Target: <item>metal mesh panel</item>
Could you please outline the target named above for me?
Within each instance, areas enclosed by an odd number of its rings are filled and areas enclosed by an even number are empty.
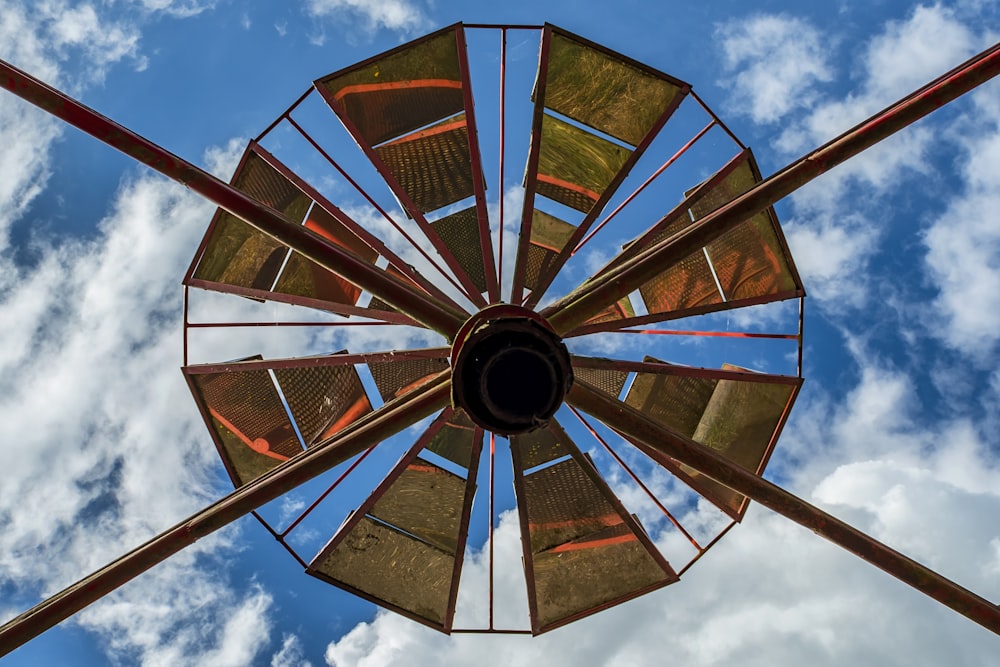
[[[256,200],[281,212],[294,222],[300,222],[313,201],[276,169],[254,152],[248,152],[242,165],[233,177],[232,184]]]
[[[268,290],[272,286],[287,252],[287,248],[227,212],[219,210],[209,229],[209,241],[193,275],[197,279],[256,289]]]
[[[466,484],[465,480],[418,457],[402,473],[385,492],[368,514],[438,547],[451,554],[456,553],[459,536],[459,529]]]
[[[464,103],[455,31],[450,30],[407,48],[317,81],[317,86],[338,103],[366,141],[373,146],[464,110]]]
[[[684,259],[640,287],[640,293],[648,313],[660,313],[722,302],[722,297],[719,291],[707,260],[702,252],[698,251]]]
[[[480,292],[487,291],[484,263],[484,253],[481,240],[477,210],[474,206],[434,221],[431,225],[441,238],[444,244],[456,258],[459,264],[469,277]]]
[[[579,367],[573,366],[574,382],[581,382],[601,391],[615,398],[621,394],[629,374],[625,371]]]
[[[728,300],[756,297],[795,289],[796,285],[769,218],[763,213],[740,225],[711,244],[707,248],[721,286]]]
[[[534,290],[539,286],[547,283],[551,277],[551,268],[558,254],[566,245],[575,231],[576,227],[542,211],[535,209],[532,213],[532,225],[530,235],[530,243],[527,250],[525,265],[525,287]]]
[[[411,359],[394,361],[369,363],[369,367],[376,385],[383,400],[388,401],[409,391],[413,386],[442,371],[449,367],[446,359]]]
[[[620,524],[535,555],[533,559],[534,584],[538,623],[541,631],[573,615],[593,611],[605,605],[675,581],[676,575],[656,560],[628,526]]]
[[[528,470],[544,463],[567,455],[569,451],[559,440],[551,428],[546,428],[519,435],[511,436],[511,444],[518,449],[523,469]]]
[[[785,383],[686,377],[648,373],[638,373],[624,401],[651,419],[699,443],[714,448],[735,463],[756,473],[760,472],[772,439],[795,387]],[[674,471],[698,492],[738,517],[744,505],[745,497],[678,462]],[[723,370],[745,370],[725,363]],[[652,358],[647,356],[646,361],[657,362]]]
[[[319,299],[335,303],[356,304],[361,294],[361,289],[351,283],[347,280],[327,270],[296,252],[293,252],[274,288],[275,292]],[[340,247],[370,263],[374,263],[379,254],[324,209],[319,206],[314,206],[307,218],[305,226]]]
[[[362,290],[345,279],[329,271],[298,253],[293,252],[274,287],[273,292],[317,299],[333,303],[352,305],[357,303]]]
[[[432,211],[474,195],[468,139],[468,132],[463,115],[456,119],[450,119],[443,124],[401,138],[379,147],[374,150],[421,212]]]
[[[612,321],[635,316],[635,312],[630,297],[626,296],[614,304],[609,306],[585,323],[589,325]]]
[[[361,517],[356,526],[336,542],[334,547],[325,549],[310,565],[309,572],[402,611],[439,628],[445,624],[454,569],[454,555],[367,517]]]
[[[559,33],[554,33],[551,39],[547,68],[545,106],[571,118],[631,144],[638,145],[681,91],[678,86],[611,55],[590,47]]]
[[[197,400],[201,403],[223,445],[222,455],[237,478],[239,485],[248,482],[288,458],[300,452],[301,446],[268,372],[264,369],[195,375],[190,376]]]
[[[543,115],[539,155],[537,192],[585,213],[591,209],[624,165],[631,152],[627,149],[548,115]]]
[[[692,437],[695,441],[713,448],[737,464],[753,472],[759,472],[774,434],[794,389],[791,385],[729,380],[720,380]],[[739,512],[744,503],[745,497],[683,465],[683,470],[723,502],[734,512]],[[734,366],[724,365],[727,370],[742,370]]]
[[[691,439],[695,432],[718,381],[710,378],[698,378],[649,373],[638,373],[625,399],[626,404],[630,405],[652,419]],[[657,360],[646,356],[645,362],[662,363]]]
[[[650,589],[676,580],[676,575],[646,540],[637,521],[613,502],[614,495],[558,425],[547,430],[551,438],[571,457],[526,475],[525,471],[531,463],[522,455],[527,448],[519,441],[514,451],[515,483],[518,493],[518,509],[528,533],[525,554],[531,575],[528,585],[534,632],[542,632],[575,616],[587,614]]]
[[[464,411],[457,409],[449,420],[435,436],[427,446],[428,450],[465,468],[470,467],[476,429]]]
[[[308,447],[321,436],[326,437],[372,410],[357,372],[353,365],[337,366],[320,366],[308,368],[280,368],[273,371],[301,434]]]
[[[432,437],[429,430],[358,511],[367,513],[354,515],[329,542],[306,570],[336,585],[349,588],[380,604],[390,607],[440,629],[450,629],[461,568],[459,554],[464,553],[465,541],[463,526],[467,527],[475,487],[474,460],[480,450],[473,441],[474,430],[464,426],[469,420],[460,412],[454,412],[444,424],[436,422],[439,429]],[[468,479],[464,479],[416,455],[418,450],[427,450],[443,440],[454,446],[456,440],[463,440],[469,447],[450,447],[453,453],[463,452],[457,462],[470,471]]]
[[[649,313],[664,313],[743,299],[785,294],[801,288],[772,210],[768,209],[737,225],[724,235],[665,271],[640,289]],[[695,221],[729,202],[760,181],[751,153],[747,150],[737,156],[708,180],[686,192],[685,196],[690,198],[689,209],[679,208],[656,225],[657,231],[644,241],[626,246],[626,257],[667,238],[691,225]]]
[[[567,459],[524,477],[524,503],[529,521],[530,541],[532,553],[537,553],[593,533],[608,527],[622,524],[622,518],[597,487],[575,459]]]
[[[549,270],[558,254],[550,250],[530,243],[527,248],[524,284],[528,289],[535,290],[541,283],[542,276],[549,273]]]

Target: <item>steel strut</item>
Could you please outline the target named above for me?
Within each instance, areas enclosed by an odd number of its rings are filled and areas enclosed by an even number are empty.
[[[292,248],[313,261],[375,295],[417,321],[440,333],[450,340],[468,317],[467,313],[453,306],[439,302],[409,284],[358,258],[212,175],[109,119],[52,87],[0,60],[0,85],[16,95],[194,191],[273,239]]]
[[[743,468],[713,450],[652,421],[641,413],[620,401],[578,382],[574,384],[567,396],[569,404],[591,415],[630,441],[654,459],[665,457],[689,466],[731,489],[742,494],[858,556],[898,579],[995,633],[1000,634],[1000,607],[968,590],[789,492]]]
[[[450,371],[444,371],[435,379],[359,419],[339,433],[312,447],[153,538],[120,558],[47,599],[0,627],[0,656],[5,655],[193,543],[334,467],[450,404]]]

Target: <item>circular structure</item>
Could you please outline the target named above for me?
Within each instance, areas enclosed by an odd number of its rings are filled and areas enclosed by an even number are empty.
[[[496,305],[485,308],[470,319],[463,327],[452,346],[453,402],[465,410],[475,423],[487,430],[505,436],[530,432],[546,426],[561,404],[572,382],[572,371],[569,354],[566,347],[549,325],[533,311],[515,306]]]
[[[716,211],[762,181],[752,154],[682,80],[554,26],[452,26],[323,77],[248,146],[230,182],[238,195],[216,213],[184,279],[187,287],[245,297],[252,303],[290,304],[320,313],[310,321],[198,323],[199,329],[263,325],[329,327],[335,350],[366,339],[339,333],[383,326],[392,348],[273,359],[256,356],[223,363],[184,363],[189,384],[235,487],[249,484],[289,460],[322,459],[288,505],[306,508],[294,519],[263,509],[255,514],[312,576],[444,632],[495,632],[494,623],[455,623],[463,564],[479,543],[487,554],[488,618],[493,619],[494,530],[506,510],[517,511],[527,600],[526,627],[503,630],[539,634],[672,583],[745,513],[750,498],[713,480],[729,468],[762,474],[801,385],[801,300],[805,294],[773,209],[763,208],[716,220]],[[774,311],[789,325],[783,333],[732,331],[725,312],[798,299],[800,312]],[[507,58],[508,38],[523,44],[540,37],[540,58],[531,64]],[[495,485],[498,457],[509,462],[513,494]],[[401,434],[427,416],[433,418],[415,441]],[[694,318],[704,326],[670,329],[654,324]],[[767,373],[753,364],[786,365],[794,358],[794,372]],[[365,497],[350,494],[372,477],[383,480]],[[500,62],[492,82],[477,63]],[[341,139],[331,138],[330,118],[342,125]],[[511,149],[511,131],[525,139],[521,149]],[[371,168],[383,183],[371,188]]]
[[[229,185],[0,60],[4,87],[220,205],[184,279],[184,373],[237,491],[0,627],[8,652],[194,541],[251,512],[311,575],[441,631],[539,634],[678,581],[743,515],[751,498],[843,547],[994,632],[1000,631],[997,606],[761,478],[802,381],[802,286],[770,205],[828,170],[996,75],[999,43],[763,181],[751,154],[684,82],[553,26],[464,26],[460,23],[320,79],[249,145]],[[338,352],[272,360],[256,355],[221,363],[188,364],[189,332],[238,327],[378,327],[420,327],[445,337],[451,348],[395,344],[388,352]],[[503,281],[507,150],[507,31],[534,31],[541,35],[538,69],[527,79],[530,137],[520,191],[522,206],[510,283]],[[718,367],[653,356],[650,341],[674,337],[797,342],[796,374],[764,373],[727,362]],[[499,192],[489,200],[472,89],[466,30],[499,32]],[[301,175],[261,141],[292,130],[410,244],[402,253],[371,232],[380,226],[359,209],[348,215]],[[413,224],[390,215],[295,118],[313,91],[335,115]],[[517,511],[530,629],[494,626],[494,528]],[[189,322],[187,286],[313,309],[335,319],[255,322]],[[327,510],[344,480],[375,458],[436,412],[429,425],[308,563],[299,551],[331,528]],[[686,317],[720,325],[710,314],[799,298],[798,333],[721,330],[635,328]],[[456,602],[470,535],[478,515],[487,526],[488,625],[455,627]],[[726,161],[696,164],[680,181],[680,202],[662,217],[638,206],[651,184],[716,130],[738,148]],[[636,209],[648,225],[605,264],[571,259],[615,217],[617,232]],[[655,170],[639,159],[681,123],[689,99],[709,121]],[[582,266],[589,279],[539,310],[548,289]],[[506,453],[512,466],[513,496],[507,503],[494,484],[495,459]],[[642,334],[641,361],[624,358],[629,345],[607,344],[604,333]],[[488,461],[488,512],[473,511],[481,458]],[[662,515],[655,515],[623,485],[622,471]],[[693,550],[679,571],[674,550],[686,542]],[[585,430],[597,445],[584,452],[573,441]],[[619,455],[601,433],[633,446]],[[552,410],[560,417],[580,422],[575,434],[563,429]],[[308,342],[329,348],[331,336],[315,335]],[[507,451],[495,448],[496,435],[507,436]],[[766,355],[755,355],[753,366],[768,367]],[[705,516],[713,508],[727,521]]]

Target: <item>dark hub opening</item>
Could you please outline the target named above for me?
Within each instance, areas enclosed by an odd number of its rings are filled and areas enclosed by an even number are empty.
[[[463,408],[476,423],[486,429],[505,435],[527,432],[546,425],[560,405],[572,381],[568,351],[558,337],[533,314],[529,317],[508,316],[490,320],[486,311],[479,320],[471,323],[456,340],[457,349],[453,353],[453,398],[456,406]]]

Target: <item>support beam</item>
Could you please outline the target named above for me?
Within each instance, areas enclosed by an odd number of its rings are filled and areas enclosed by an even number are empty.
[[[592,279],[541,312],[557,332],[564,336],[599,313],[605,308],[638,289],[664,270],[710,243],[744,221],[769,207],[817,177],[976,87],[1000,73],[1000,42],[951,71],[892,105],[811,153],[797,160],[727,204],[693,223],[685,229],[655,244],[619,266]]]
[[[184,185],[275,240],[290,247],[318,264],[377,296],[419,322],[440,333],[450,340],[467,318],[469,314],[456,307],[441,303],[410,285],[329,242],[221,180],[96,112],[61,92],[0,60],[0,86],[49,113],[168,177]]]
[[[444,371],[434,380],[358,420],[339,433],[309,449],[150,540],[122,557],[49,598],[0,627],[0,656],[5,655],[193,543],[321,474],[340,463],[392,436],[420,420],[449,405],[451,388],[448,371]]]
[[[654,459],[666,457],[687,465],[827,539],[995,633],[1000,634],[1000,607],[968,590],[783,489],[732,462],[715,451],[653,422],[626,404],[578,382],[574,384],[567,396],[569,404],[591,415],[628,439]]]

